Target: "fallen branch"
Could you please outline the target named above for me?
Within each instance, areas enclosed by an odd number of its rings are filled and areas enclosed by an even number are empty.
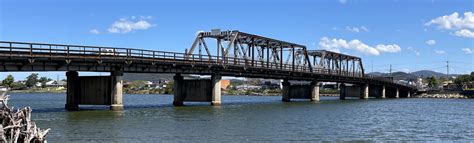
[[[50,129],[42,130],[39,128],[37,128],[35,122],[31,122],[31,115],[32,109],[29,107],[25,107],[14,112],[14,109],[8,106],[9,95],[6,95],[7,92],[4,92],[0,97],[0,123],[1,121],[0,128],[0,142],[16,143],[19,142],[27,143],[30,142],[46,142],[46,136]]]

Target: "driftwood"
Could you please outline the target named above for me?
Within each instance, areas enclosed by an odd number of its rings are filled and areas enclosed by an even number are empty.
[[[9,95],[6,95],[5,91],[0,97],[0,123],[1,121],[0,128],[0,142],[14,143],[21,142],[25,143],[32,142],[46,142],[46,136],[50,129],[42,130],[36,126],[35,122],[31,122],[31,113],[32,109],[29,107],[25,107],[16,111],[15,113],[12,106],[11,109],[8,105]]]

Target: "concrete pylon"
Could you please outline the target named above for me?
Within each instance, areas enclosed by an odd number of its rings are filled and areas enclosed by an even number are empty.
[[[341,83],[340,86],[340,100],[345,100],[346,92],[346,85],[343,83]]]
[[[122,81],[123,72],[119,70],[116,70],[118,71],[111,72],[112,84],[112,101],[110,107],[111,110],[122,110],[124,109],[123,104],[123,79]]]
[[[75,111],[79,109],[79,106],[78,106],[80,99],[80,86],[78,72],[76,71],[68,71],[67,73],[66,71],[67,83],[67,88],[66,95],[67,97],[65,107],[68,111]]]
[[[185,104],[183,104],[185,96],[181,88],[183,83],[184,78],[180,75],[182,74],[177,74],[173,77],[174,81],[174,87],[173,85],[174,92],[174,96],[173,105],[176,106],[182,106]]]
[[[291,85],[289,81],[288,80],[284,80],[282,83],[282,101],[285,102],[290,102],[290,87]]]
[[[311,82],[311,101],[320,101],[320,96],[319,89],[320,91],[319,87],[320,89],[319,84],[319,82],[315,81]]]
[[[361,88],[362,93],[360,97],[362,99],[368,99],[369,97],[369,84],[365,84],[361,86],[362,90]]]
[[[399,98],[399,88],[396,88],[396,94],[395,98]]]
[[[217,74],[213,74],[215,75],[212,75],[211,79],[212,85],[212,98],[211,105],[216,106],[220,106],[221,104],[221,75]]]
[[[382,94],[381,98],[386,98],[386,89],[384,84],[382,87]]]

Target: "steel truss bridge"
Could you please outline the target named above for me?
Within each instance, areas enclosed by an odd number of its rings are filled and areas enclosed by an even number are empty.
[[[298,44],[238,31],[221,31],[213,30],[209,32],[200,32],[196,37],[190,48],[186,49],[184,53],[141,49],[92,46],[20,42],[0,41],[0,71],[4,72],[15,71],[83,71],[106,72],[155,73],[166,73],[212,75],[217,74],[224,76],[246,77],[312,81],[349,83],[354,84],[371,84],[412,91],[416,90],[414,87],[394,82],[390,79],[379,77],[369,77],[365,75],[361,58],[353,56],[322,50],[308,50],[306,46]]]

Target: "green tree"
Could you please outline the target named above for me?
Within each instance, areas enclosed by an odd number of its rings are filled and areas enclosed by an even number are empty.
[[[437,88],[438,86],[438,82],[434,76],[433,76],[429,78],[428,79],[428,86],[431,88]]]
[[[3,85],[9,87],[7,88],[11,88],[13,83],[14,83],[14,77],[12,75],[8,75],[2,82]]]
[[[38,81],[38,75],[37,73],[33,73],[27,77],[26,80],[25,85],[29,88],[31,88],[35,86]]]
[[[50,78],[44,77],[42,77],[37,81],[41,83],[41,88],[45,88],[46,87],[46,83],[50,81],[52,81],[52,79]]]
[[[145,88],[146,82],[147,81],[143,81],[139,80],[140,81],[135,81],[129,84],[128,87],[129,90],[139,90],[143,89],[144,86]]]
[[[467,87],[472,81],[474,81],[473,75],[461,75],[457,77],[454,81],[454,83],[460,87],[464,88],[468,88]]]
[[[15,82],[13,83],[11,88],[13,89],[11,90],[23,90],[27,88],[25,84],[19,82]]]

